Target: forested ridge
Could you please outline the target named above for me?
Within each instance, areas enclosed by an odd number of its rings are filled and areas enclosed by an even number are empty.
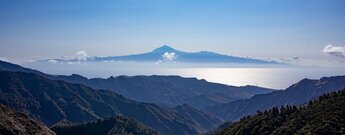
[[[336,134],[345,134],[345,122],[344,118],[345,114],[345,88],[337,92],[328,93],[321,96],[315,101],[309,101],[308,105],[304,106],[290,106],[274,107],[268,110],[262,111],[258,111],[255,115],[243,117],[237,122],[229,124],[229,127],[223,130],[215,132],[214,134],[219,135],[225,135],[223,134],[232,135],[274,135],[281,134],[279,135],[302,134],[329,134],[327,135]]]
[[[126,116],[114,116],[112,117],[98,120],[90,122],[84,123],[76,124],[65,122],[55,125],[51,128],[53,131],[59,135],[78,135],[76,134],[85,135],[126,135],[124,134],[130,135],[134,135],[138,134],[143,135],[158,135],[158,133],[154,130],[140,123],[133,119],[125,117]]]

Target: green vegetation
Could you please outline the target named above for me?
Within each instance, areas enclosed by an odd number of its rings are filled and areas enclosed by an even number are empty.
[[[158,133],[152,129],[147,127],[133,119],[128,118],[123,116],[115,116],[110,118],[98,120],[97,121],[80,124],[70,124],[66,122],[63,122],[63,124],[58,124],[52,127],[51,129],[56,133],[59,135],[78,135],[76,134],[85,135],[158,135]]]
[[[308,105],[299,107],[293,106],[285,106],[280,108],[274,107],[268,110],[264,111],[258,111],[255,115],[251,116],[244,117],[238,122],[231,124],[229,127],[215,133],[221,135],[225,134],[234,135],[270,135],[268,134],[277,135],[303,134],[318,135],[325,134],[329,135],[333,134],[338,135],[345,134],[345,122],[344,118],[345,114],[345,89],[340,90],[342,91],[329,93],[321,96],[315,101],[310,101]]]

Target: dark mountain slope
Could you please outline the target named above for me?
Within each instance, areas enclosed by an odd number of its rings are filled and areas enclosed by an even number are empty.
[[[44,125],[40,123],[35,121],[25,114],[11,109],[1,104],[0,105],[0,134],[3,135],[55,135],[55,133],[50,130]]]
[[[113,90],[118,93],[130,98],[138,101],[145,102],[161,104],[172,106],[180,105],[186,103],[200,109],[204,107],[217,104],[230,102],[238,99],[249,98],[257,94],[262,94],[271,92],[274,90],[252,86],[237,87],[214,83],[211,83],[204,80],[199,80],[195,78],[184,78],[177,76],[132,76],[134,77],[127,76],[111,77],[107,79],[96,78],[90,79],[77,75],[73,75],[71,76],[56,76],[56,79],[63,80],[74,83],[78,83],[86,85],[93,88],[100,89],[108,89]]]
[[[19,65],[13,64],[8,62],[2,61],[0,59],[0,71],[5,71],[20,72],[35,73],[42,75],[45,74],[39,71],[28,68],[23,67]]]
[[[345,87],[345,76],[336,76],[334,77],[324,77],[319,80],[314,80],[304,79],[283,91],[275,91],[271,93],[266,94],[256,95],[250,99],[240,100],[235,101],[220,105],[209,107],[204,110],[211,112],[227,120],[236,120],[244,116],[248,115],[253,114],[258,110],[263,110],[268,109],[275,106],[288,105],[298,105],[303,104],[314,98],[315,98],[325,93],[331,92]]]
[[[208,131],[219,125],[222,121],[217,117],[213,115],[207,114],[204,113],[186,104],[184,104],[179,106],[178,106],[173,109],[177,112],[177,113],[181,115],[185,118],[190,118],[186,120],[188,120],[192,122],[190,123],[196,123],[194,124],[198,125],[204,129],[205,129]]]
[[[232,124],[227,128],[221,131],[217,132],[217,134],[222,135],[270,135],[285,135],[298,134],[303,135],[307,134],[320,135],[340,135],[345,133],[345,121],[344,117],[345,113],[345,89],[338,92],[334,92],[320,96],[317,101],[310,101],[308,106],[299,108],[289,106],[283,107],[279,109],[275,107],[269,110],[262,112],[258,112],[256,115],[243,118],[238,122]]]
[[[271,92],[274,90],[252,86],[237,87],[214,83],[211,83],[204,80],[199,80],[195,78],[184,78],[177,76],[136,76],[130,77],[126,76],[112,77],[105,79],[97,78],[89,79],[79,75],[74,74],[70,76],[60,76],[48,75],[35,70],[24,68],[18,65],[0,61],[0,71],[20,71],[39,74],[53,80],[62,80],[73,83],[83,84],[95,89],[109,89],[137,101],[168,105],[171,106],[177,106],[186,103],[196,108],[200,109],[206,106],[216,105],[221,103],[225,103],[239,99],[249,98],[257,94],[262,94]]]
[[[165,108],[152,104],[136,102],[113,92],[105,90],[95,90],[80,84],[72,84],[62,81],[58,81],[50,80],[42,76],[33,73],[13,72],[8,72],[4,71],[0,73],[0,103],[4,104],[18,110],[26,112],[36,119],[43,121],[46,125],[51,125],[64,119],[74,122],[81,122],[108,117],[118,114],[134,118],[143,123],[157,130],[162,134],[196,134],[206,131],[201,127],[203,127],[185,120],[191,118],[185,118],[170,108]]]
[[[132,119],[122,116],[114,116],[114,117],[102,119],[95,121],[86,123],[78,124],[60,124],[56,125],[51,128],[57,135],[130,135],[128,134],[137,135],[158,135],[158,133],[152,129],[147,127],[144,125]]]

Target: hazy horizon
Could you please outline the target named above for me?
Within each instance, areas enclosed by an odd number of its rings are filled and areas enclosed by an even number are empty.
[[[49,74],[58,75],[67,75],[78,74],[88,78],[108,78],[112,76],[115,77],[124,75],[129,76],[146,75],[144,76],[157,75],[167,76],[174,75],[190,78],[189,77],[200,79],[205,79],[206,81],[218,83],[235,86],[244,86],[249,85],[277,89],[285,89],[295,83],[305,78],[312,79],[319,79],[323,77],[338,76],[345,76],[345,70],[340,67],[314,67],[282,65],[278,65],[274,66],[270,65],[236,64],[213,64],[211,67],[210,64],[201,64],[165,63],[157,64],[150,62],[97,62],[99,63],[90,62],[88,63],[68,64],[56,63],[27,63],[23,65]]]

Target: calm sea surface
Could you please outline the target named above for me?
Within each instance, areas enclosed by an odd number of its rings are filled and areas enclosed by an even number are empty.
[[[61,75],[79,74],[91,78],[96,77],[107,78],[111,76],[126,75],[132,76],[137,75],[177,75],[185,77],[195,77],[199,79],[204,79],[208,81],[232,85],[236,86],[253,85],[278,89],[284,89],[304,78],[317,79],[326,76],[330,76],[345,75],[345,68],[332,68],[310,67],[244,67],[239,66],[229,67],[218,67],[208,68],[204,66],[200,67],[196,66],[176,66],[168,65],[170,66],[163,65],[163,66],[155,64],[121,63],[92,63],[70,64],[27,63],[23,66],[36,69],[49,74],[63,74]]]

